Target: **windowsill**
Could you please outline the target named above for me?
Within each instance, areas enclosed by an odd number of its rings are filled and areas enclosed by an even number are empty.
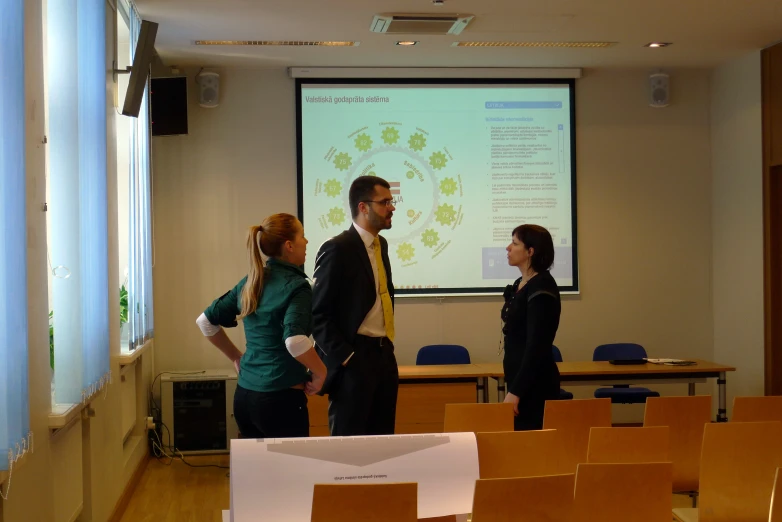
[[[124,343],[122,345],[120,355],[116,356],[116,360],[121,368],[134,362],[145,352],[150,348],[153,342],[152,338],[133,351],[129,351]]]
[[[52,404],[52,411],[48,417],[48,423],[50,432],[56,432],[67,427],[77,419],[80,417],[81,412],[87,404],[82,403],[78,404]]]

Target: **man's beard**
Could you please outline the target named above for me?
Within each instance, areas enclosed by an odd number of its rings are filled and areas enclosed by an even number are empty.
[[[391,229],[391,223],[387,224],[386,221],[387,218],[391,217],[392,214],[386,216],[382,216],[377,213],[373,210],[370,210],[369,216],[370,222],[375,229],[380,230]]]

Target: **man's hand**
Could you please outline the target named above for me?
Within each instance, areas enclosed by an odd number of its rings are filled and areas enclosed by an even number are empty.
[[[312,380],[306,383],[305,388],[305,393],[308,395],[316,395],[321,390],[326,378],[326,373],[324,373],[319,375],[314,373],[312,376]]]
[[[519,415],[518,407],[519,401],[519,397],[511,393],[507,393],[503,402],[506,403],[512,403],[513,405],[514,415],[517,416]]]

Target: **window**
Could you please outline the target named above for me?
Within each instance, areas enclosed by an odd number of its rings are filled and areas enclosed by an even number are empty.
[[[152,244],[152,221],[149,105],[149,84],[147,84],[138,118],[132,120],[129,173],[129,229],[128,284],[127,292],[129,333],[128,348],[132,350],[139,347],[153,337]],[[131,7],[129,15],[130,19],[130,53],[135,53],[141,25],[141,20],[136,10]]]
[[[120,345],[122,353],[129,351],[129,335],[130,325],[128,321],[129,309],[127,289],[129,275],[130,191],[131,135],[135,120],[127,116],[117,115],[115,119],[116,125],[117,172],[118,262],[120,302]],[[130,45],[130,8],[121,0],[117,4],[117,69],[123,70],[132,64],[132,53]],[[129,74],[118,74],[117,79],[117,107],[123,107],[129,81]]]
[[[0,4],[0,65],[5,74],[0,86],[0,472],[11,470],[14,461],[18,460],[30,445],[28,399],[27,334],[26,198],[25,146],[24,24],[24,0],[3,0]]]
[[[46,62],[48,145],[48,201],[47,224],[51,269],[51,333],[53,340],[54,402],[58,404],[83,404],[108,382],[109,372],[107,176],[106,13],[106,0],[59,0],[47,2],[46,26]]]

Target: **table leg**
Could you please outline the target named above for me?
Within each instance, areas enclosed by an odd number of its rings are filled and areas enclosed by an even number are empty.
[[[476,386],[477,396],[477,403],[489,403],[488,384],[488,377],[478,377]]]
[[[726,407],[726,372],[720,372],[717,382],[718,384],[718,390],[719,400],[718,407],[717,422],[727,422]]]
[[[503,377],[498,377],[497,380],[497,384],[498,402],[501,403],[504,401],[505,396],[506,392],[505,385],[505,378]]]
[[[695,394],[695,383],[691,383],[688,383],[688,395],[690,396],[694,396]]]

